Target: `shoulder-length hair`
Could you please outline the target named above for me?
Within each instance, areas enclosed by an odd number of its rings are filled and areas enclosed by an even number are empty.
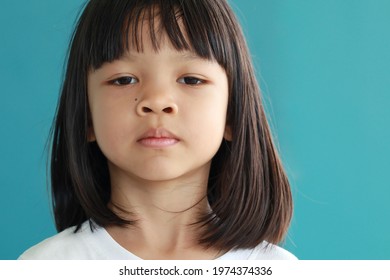
[[[157,51],[159,42],[157,32],[164,31],[177,50],[191,50],[201,57],[217,61],[226,70],[229,86],[229,96],[227,122],[231,129],[232,141],[223,141],[212,162],[208,184],[208,199],[213,213],[202,216],[198,223],[205,231],[198,243],[223,250],[254,247],[264,241],[277,244],[284,239],[292,216],[292,198],[288,180],[276,150],[261,100],[260,92],[246,43],[237,19],[225,0],[89,0],[79,19],[72,38],[68,55],[68,62],[56,115],[52,130],[51,173],[52,201],[57,230],[61,231],[71,226],[76,226],[76,232],[83,222],[89,219],[101,226],[134,224],[134,221],[123,220],[108,208],[111,192],[110,179],[106,159],[95,142],[88,142],[88,130],[91,124],[87,95],[87,78],[90,71],[99,68],[104,63],[120,58],[129,47],[128,41],[142,50],[142,42],[139,25],[146,20],[152,28],[158,12],[159,29],[150,28],[150,38]]]

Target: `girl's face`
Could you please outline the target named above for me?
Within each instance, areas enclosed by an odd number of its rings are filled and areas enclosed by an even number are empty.
[[[176,51],[165,35],[161,35],[160,47],[158,51],[154,51],[147,32],[143,32],[143,52],[136,52],[133,48],[120,59],[103,65],[95,71],[90,72],[88,79],[88,94],[92,123],[89,134],[91,142],[95,140],[108,160],[111,177],[125,176],[134,180],[163,181],[184,178],[191,179],[207,180],[210,164],[219,147],[224,136],[230,138],[226,123],[226,118],[228,99],[228,83],[225,71],[217,62],[203,59],[189,51]]]

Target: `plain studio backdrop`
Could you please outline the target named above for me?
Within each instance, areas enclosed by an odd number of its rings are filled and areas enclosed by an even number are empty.
[[[241,22],[252,53],[268,114],[277,143],[291,181],[295,204],[294,218],[287,238],[283,246],[302,259],[390,259],[390,30],[390,0],[230,0]],[[75,19],[84,0],[29,0],[19,1],[1,0],[0,19],[0,97],[0,185],[1,189],[0,202],[0,259],[15,259],[27,248],[55,233],[46,181],[46,153],[44,149],[54,113],[63,72],[64,59]]]

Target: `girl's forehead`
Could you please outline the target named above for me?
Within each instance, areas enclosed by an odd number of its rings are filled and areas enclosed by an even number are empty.
[[[141,34],[140,32],[136,38],[130,34],[127,39],[127,43],[124,54],[130,57],[136,57],[145,53],[154,53],[159,54],[162,49],[167,50],[171,53],[180,56],[184,59],[191,60],[189,59],[199,58],[199,55],[197,54],[184,34],[183,35],[186,44],[180,47],[175,46],[173,41],[168,35],[166,31],[156,32],[156,30],[152,31],[145,27]],[[155,32],[155,34],[151,33]]]
[[[127,46],[122,56],[122,59],[133,61],[141,60],[145,58],[145,54],[150,55],[158,55],[162,52],[174,62],[176,61],[187,62],[202,60],[211,62],[215,60],[213,56],[209,57],[203,57],[197,53],[187,36],[184,26],[181,26],[182,30],[183,39],[185,43],[180,47],[175,46],[174,39],[170,38],[166,31],[162,28],[158,26],[151,27],[149,23],[145,23],[139,31],[136,38],[130,34],[127,39]]]
[[[144,48],[140,51],[135,49],[131,49],[125,52],[119,59],[130,62],[137,62],[142,61],[146,59],[152,59],[157,56],[160,56],[161,54],[172,63],[179,62],[190,62],[203,61],[212,62],[216,60],[204,58],[200,56],[192,50],[177,50],[170,46],[166,47],[165,45],[161,44],[159,50],[155,50],[149,46]]]
[[[171,22],[168,27],[166,22],[164,22],[158,11],[153,11],[146,16],[141,18],[137,21],[132,21],[128,23],[128,26],[125,30],[125,36],[124,41],[128,52],[136,53],[143,52],[144,48],[151,48],[157,53],[162,46],[167,46],[181,51],[184,50],[188,50],[192,51],[193,49],[189,40],[187,31],[182,19],[179,16],[174,23]],[[176,28],[171,28],[173,24]],[[179,47],[177,42],[180,42]],[[176,32],[172,32],[173,29]]]

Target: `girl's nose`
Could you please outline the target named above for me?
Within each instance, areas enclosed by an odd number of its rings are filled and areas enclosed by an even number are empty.
[[[169,114],[173,115],[177,114],[178,110],[177,104],[173,101],[172,97],[167,94],[161,92],[159,93],[145,95],[140,99],[137,105],[136,110],[138,115],[143,116],[153,114]]]

